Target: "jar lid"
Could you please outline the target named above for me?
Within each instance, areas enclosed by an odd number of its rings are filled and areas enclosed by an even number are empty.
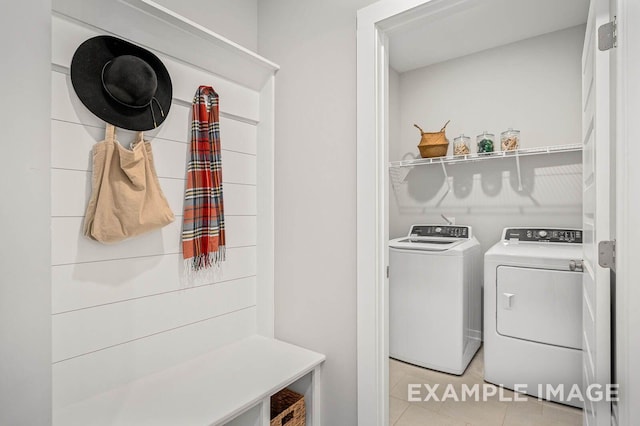
[[[516,130],[512,128],[507,128],[509,129],[503,132],[502,133],[502,134],[515,133],[520,133],[520,131],[518,130]]]
[[[481,134],[477,136],[480,137],[494,137],[494,134],[490,133],[489,134],[486,130]]]

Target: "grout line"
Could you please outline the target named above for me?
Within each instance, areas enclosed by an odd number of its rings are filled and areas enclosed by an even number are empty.
[[[250,275],[208,283],[195,285],[157,293],[152,293],[142,296],[133,297],[89,306],[57,312],[52,314],[52,317],[59,315],[65,314],[96,308],[127,302],[158,296],[195,289],[218,285],[219,284],[238,281],[257,276],[256,274]]]
[[[157,254],[133,256],[118,258],[105,259],[85,261],[66,263],[52,264],[51,267],[57,267],[78,265],[85,264],[98,263],[116,261],[121,261],[133,259],[139,259],[156,257],[163,256],[174,255],[178,255],[182,253],[182,250],[177,252],[170,252]],[[245,245],[241,246],[236,246],[228,247],[225,249],[230,250],[244,248],[258,247],[256,245]]]
[[[394,422],[393,425],[397,425],[400,420],[406,412],[411,405],[409,402],[408,405],[403,409],[401,413],[398,417]],[[391,395],[390,398],[393,398]]]
[[[253,304],[242,308],[217,315],[212,316],[204,319],[174,327],[147,335],[139,337],[116,344],[105,347],[56,361],[51,363],[53,365],[78,358],[83,356],[92,354],[113,348],[158,335],[176,330],[193,325],[211,320],[220,317],[240,312],[248,309],[255,308],[256,304]]]

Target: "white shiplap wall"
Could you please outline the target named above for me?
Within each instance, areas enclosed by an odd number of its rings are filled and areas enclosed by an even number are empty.
[[[82,41],[100,33],[93,29],[54,15],[53,20],[52,87],[52,150],[51,165],[52,223],[53,408],[67,405],[157,371],[244,337],[256,333],[256,244],[257,222],[256,191],[257,130],[259,105],[259,93],[160,54],[172,77],[174,100],[169,116],[160,128],[146,135],[152,142],[155,162],[161,186],[176,216],[175,222],[160,230],[113,245],[102,245],[81,235],[85,207],[90,194],[92,146],[103,138],[104,124],[84,107],[74,93],[67,68],[75,50]],[[212,279],[197,281],[194,286],[184,288],[180,239],[185,170],[190,132],[190,103],[195,90],[202,84],[212,85],[220,95],[224,194],[227,231],[227,260]],[[118,139],[125,145],[135,138],[132,132],[118,130]]]

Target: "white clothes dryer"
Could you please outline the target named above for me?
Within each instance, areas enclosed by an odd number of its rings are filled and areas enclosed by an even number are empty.
[[[582,386],[582,278],[581,274],[582,244],[582,231],[577,229],[530,228],[505,228],[501,240],[486,252],[484,271],[484,344],[485,380],[513,390],[516,385],[527,394],[578,407],[582,406],[578,398],[566,401],[568,395],[574,385]],[[560,386],[563,390],[562,394],[556,391]]]
[[[482,261],[480,245],[472,235],[472,230],[470,226],[413,225],[407,237],[390,240],[389,248],[389,351],[392,358],[427,368],[458,375],[462,374],[481,344],[481,303]]]

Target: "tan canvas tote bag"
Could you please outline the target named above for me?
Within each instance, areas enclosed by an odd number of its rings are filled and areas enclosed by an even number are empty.
[[[93,148],[93,161],[92,194],[86,210],[84,225],[84,235],[98,241],[105,243],[112,243],[162,227],[174,221],[174,216],[160,187],[154,165],[151,144],[143,139],[143,134],[139,131],[137,140],[130,149],[124,147],[115,139],[115,126],[107,124],[104,141],[96,143]]]

